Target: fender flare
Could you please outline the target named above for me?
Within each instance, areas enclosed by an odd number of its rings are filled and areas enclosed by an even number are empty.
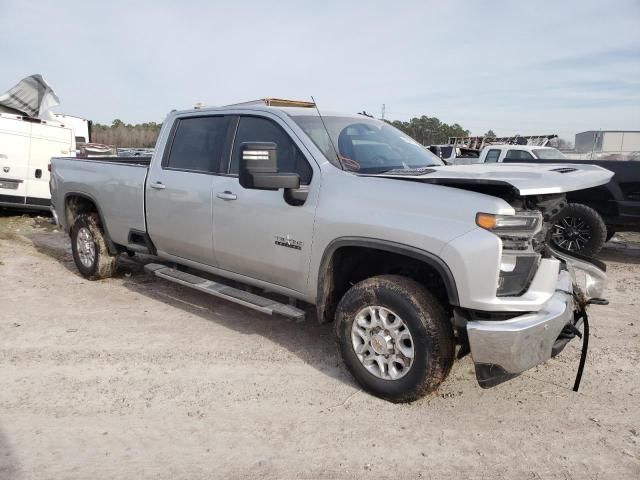
[[[86,199],[95,205],[98,215],[100,219],[101,225],[104,230],[106,245],[109,253],[113,255],[117,254],[121,251],[111,239],[109,232],[98,202],[91,195],[81,192],[68,192],[64,194],[63,203],[63,217],[66,223],[67,219],[67,213],[68,197],[78,197]],[[67,225],[67,227],[69,234],[73,225]]]
[[[366,237],[341,237],[331,241],[324,251],[321,259],[317,284],[317,300],[318,320],[323,322],[327,301],[330,291],[325,278],[331,267],[330,263],[336,250],[343,247],[360,247],[380,250],[410,257],[425,263],[434,269],[442,279],[446,290],[449,303],[453,306],[459,306],[459,297],[455,279],[448,265],[437,255],[415,247],[395,242]]]

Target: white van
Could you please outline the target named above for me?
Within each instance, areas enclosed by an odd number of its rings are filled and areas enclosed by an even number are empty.
[[[49,176],[49,166],[51,157],[63,155],[74,156],[76,148],[75,137],[73,129],[55,121],[46,121],[10,113],[0,113],[0,207],[7,207],[48,210],[50,205]]]

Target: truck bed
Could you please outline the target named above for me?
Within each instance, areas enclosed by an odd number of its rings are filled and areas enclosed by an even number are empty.
[[[51,159],[52,167],[52,181],[55,185],[52,201],[54,205],[63,205],[69,195],[77,195],[87,197],[100,207],[102,217],[106,222],[105,226],[111,239],[118,244],[127,245],[130,229],[146,232],[146,226],[144,209],[145,185],[150,157],[109,157],[85,159],[72,157],[55,157]]]
[[[94,162],[111,163],[120,163],[128,165],[136,165],[149,166],[152,156],[132,156],[128,157],[106,156],[98,156],[96,157],[83,158],[73,157],[60,157],[72,160],[86,160]]]

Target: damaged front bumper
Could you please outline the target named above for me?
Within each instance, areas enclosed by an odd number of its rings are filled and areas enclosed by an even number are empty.
[[[606,282],[605,266],[599,262],[584,258],[579,258],[553,250],[552,254],[565,262],[566,268],[561,270],[558,275],[555,292],[539,311],[524,314],[505,320],[469,320],[466,324],[466,331],[478,382],[482,388],[488,388],[506,381],[531,368],[544,362],[561,351],[574,335],[567,335],[567,329],[573,331],[580,326],[581,319],[578,313],[584,310],[588,298],[601,298]],[[576,283],[578,276],[585,275],[584,292]]]

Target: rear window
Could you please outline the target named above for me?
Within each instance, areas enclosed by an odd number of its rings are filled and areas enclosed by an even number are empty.
[[[450,158],[453,150],[453,147],[451,146],[443,146],[445,147],[441,147],[441,158],[446,159]]]
[[[458,157],[461,158],[478,158],[479,156],[479,151],[477,150],[464,148],[460,148]]]
[[[501,151],[497,149],[493,149],[488,151],[487,156],[486,154],[485,162],[492,163],[496,163],[500,155]]]
[[[558,150],[554,148],[546,148],[544,149],[533,149],[532,151],[536,157],[536,158],[541,159],[547,159],[551,160],[558,159],[567,159],[567,157]]]
[[[520,150],[509,150],[506,155],[505,159],[520,160],[530,160],[534,158],[528,151]]]
[[[217,172],[220,164],[224,149],[229,121],[229,117],[221,116],[185,118],[179,120],[176,129],[166,166],[171,169],[183,170],[207,173]]]

